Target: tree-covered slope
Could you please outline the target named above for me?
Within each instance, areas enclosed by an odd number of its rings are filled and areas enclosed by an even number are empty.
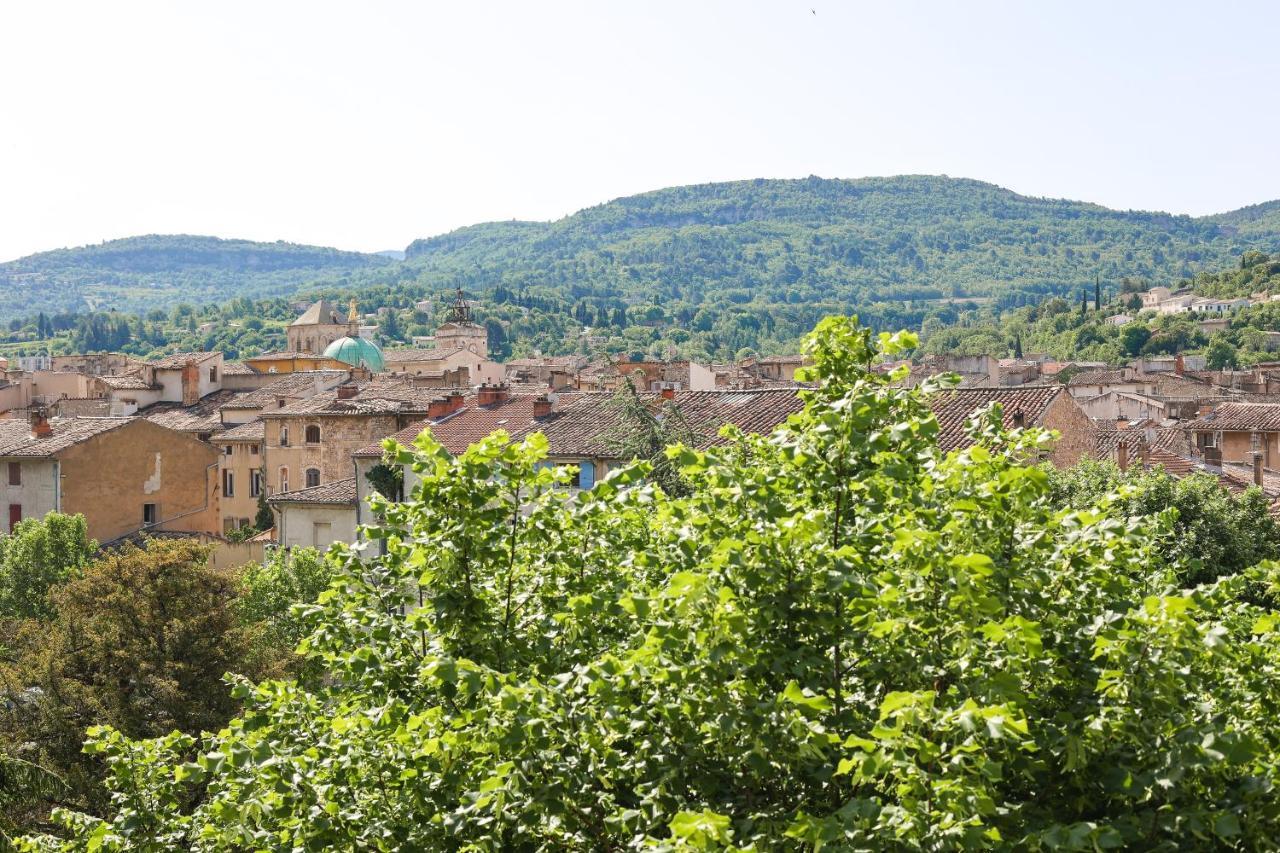
[[[151,235],[110,241],[98,245],[43,252],[0,265],[0,317],[20,316],[36,312],[74,312],[107,308],[131,312],[163,307],[182,301],[211,302],[242,296],[258,297],[291,292],[300,285],[330,273],[372,267],[391,262],[382,257],[327,248],[279,242],[267,243],[187,235]]]
[[[1116,211],[1088,203],[1028,197],[979,181],[925,175],[855,180],[758,180],[672,188],[616,200],[551,223],[498,223],[473,227],[410,245],[407,261],[430,273],[450,275],[469,290],[500,284],[512,289],[569,290],[571,296],[782,302],[832,301],[848,307],[871,302],[902,303],[970,296],[995,297],[1014,305],[1032,295],[1063,292],[1102,277],[1182,278],[1228,262],[1245,248],[1280,245],[1280,222],[1250,217],[1248,227],[1227,217],[1204,219],[1140,211]]]

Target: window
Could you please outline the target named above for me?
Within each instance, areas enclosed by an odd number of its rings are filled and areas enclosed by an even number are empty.
[[[223,495],[226,497],[234,497],[234,472],[227,470],[223,470]]]
[[[320,485],[320,473],[319,469],[313,468],[308,468],[305,473],[307,488],[315,487]]]
[[[255,443],[250,445],[250,453],[255,456],[259,454],[259,445]]]
[[[250,486],[250,497],[256,498],[261,494],[262,486],[262,472],[258,470],[251,471]]]
[[[9,532],[12,533],[14,529],[22,519],[22,504],[9,504]]]
[[[305,440],[307,444],[319,444],[321,439],[321,433],[319,425],[310,425],[306,427],[305,434]]]
[[[577,480],[577,486],[581,489],[590,489],[594,486],[595,478],[595,467],[593,462],[589,461],[584,461],[579,464]]]
[[[8,479],[9,485],[14,486],[21,485],[21,464],[17,462],[10,462],[8,465]]]
[[[157,507],[156,503],[144,503],[143,508],[143,525],[148,526],[156,524],[158,518]]]
[[[209,382],[218,382],[218,374],[217,367],[215,366],[210,368],[209,369]]]
[[[287,426],[280,426],[280,446],[289,446],[289,431]]]
[[[224,455],[229,456],[233,455],[233,445],[225,445],[224,448]]]
[[[285,492],[289,491],[289,470],[287,466],[282,466],[279,470],[280,491]]]

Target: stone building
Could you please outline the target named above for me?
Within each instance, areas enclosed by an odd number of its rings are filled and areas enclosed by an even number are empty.
[[[282,408],[263,411],[267,485],[271,494],[309,488],[354,476],[350,454],[428,416],[433,403],[448,398],[448,393],[435,389],[420,389],[407,382],[385,379],[362,383],[349,383]]]
[[[326,300],[322,299],[313,304],[299,317],[286,328],[286,335],[289,351],[320,356],[332,342],[348,335],[351,328],[351,318],[339,311],[337,307]]]
[[[1046,457],[1057,467],[1069,467],[1084,457],[1093,456],[1097,442],[1093,423],[1063,386],[1024,386],[1015,388],[963,388],[940,391],[930,396],[929,404],[939,424],[938,445],[944,451],[962,449],[973,444],[967,433],[967,423],[976,412],[992,403],[998,403],[1002,409],[1002,420],[1005,428],[1036,427],[1058,431],[1060,435]]]
[[[265,465],[264,440],[265,436],[263,421],[256,419],[228,429],[217,436],[220,498],[219,503],[221,532],[226,534],[253,523],[258,511],[258,500],[265,487],[264,471]]]
[[[4,501],[8,516],[8,530],[22,518],[41,517],[51,511],[85,515],[90,535],[104,543],[144,530],[214,533],[218,530],[217,456],[214,448],[187,435],[169,430],[141,418],[72,418],[49,421],[36,413],[30,422],[16,419],[0,420],[0,464],[4,469]]]

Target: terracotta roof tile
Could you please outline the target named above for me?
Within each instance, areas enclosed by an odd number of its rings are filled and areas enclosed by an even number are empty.
[[[177,352],[165,356],[149,363],[154,367],[160,369],[180,369],[190,362],[200,363],[221,354],[217,352]]]
[[[207,395],[192,406],[183,406],[179,403],[169,402],[156,403],[141,410],[139,414],[154,423],[177,431],[202,433],[209,432],[221,432],[224,428],[220,414],[220,409],[245,392],[225,389]]]
[[[1203,431],[1280,431],[1280,404],[1229,402],[1220,405],[1211,412],[1187,423],[1187,429]]]
[[[280,399],[290,400],[304,399],[327,390],[349,376],[348,371],[338,370],[318,370],[314,371],[300,371],[282,375],[277,379],[255,390],[246,392],[232,399],[226,406],[236,408],[262,408],[276,405]]]
[[[49,457],[100,434],[125,426],[136,419],[129,417],[76,417],[78,418],[55,419],[50,422],[52,432],[48,437],[32,438],[30,423],[23,419],[0,419],[0,457],[15,457],[32,458]]]
[[[948,451],[969,446],[970,442],[966,430],[966,424],[975,412],[993,402],[999,403],[1002,407],[1003,424],[1007,430],[1015,426],[1015,413],[1022,413],[1025,426],[1037,426],[1056,396],[1069,393],[1061,386],[1021,386],[1012,388],[978,388],[942,390],[930,396],[929,405],[939,423],[938,443],[942,450]]]
[[[355,505],[357,498],[356,482],[353,477],[336,481],[309,488],[276,494],[268,498],[268,503],[297,503],[320,504]]]
[[[218,441],[251,441],[263,442],[265,438],[265,423],[259,419],[231,427],[218,434]]]

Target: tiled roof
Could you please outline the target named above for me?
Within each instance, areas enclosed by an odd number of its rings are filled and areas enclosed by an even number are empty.
[[[558,394],[552,415],[542,420],[533,419],[533,397],[519,397],[491,407],[469,406],[438,422],[420,421],[392,437],[407,445],[426,427],[450,453],[459,453],[497,429],[504,429],[514,440],[539,430],[547,437],[551,456],[591,456],[608,458],[618,453],[618,418],[614,394],[605,392]],[[804,407],[795,387],[762,390],[677,392],[673,403],[693,435],[693,444],[701,449],[723,442],[717,431],[726,424],[733,424],[747,432],[767,433]],[[639,396],[653,412],[665,411],[660,395],[646,393]],[[381,443],[361,449],[356,456],[376,457],[382,454]]]
[[[272,351],[253,356],[246,357],[243,361],[248,362],[259,360],[309,359],[314,360],[324,360],[325,356],[307,352],[297,351]]]
[[[787,354],[785,355],[765,356],[757,359],[757,363],[797,364],[802,364],[807,360],[805,356],[798,354]]]
[[[455,353],[461,351],[461,346],[445,349],[441,348],[425,349],[396,349],[383,351],[384,361],[388,363],[398,363],[424,361],[442,360]]]
[[[1122,368],[1112,370],[1092,370],[1079,372],[1070,377],[1067,384],[1071,386],[1090,385],[1101,385],[1125,383],[1140,381],[1137,377],[1126,378],[1126,371]]]
[[[1223,462],[1222,467],[1222,473],[1219,479],[1228,487],[1236,491],[1241,491],[1256,485],[1252,465]],[[1272,471],[1263,470],[1261,489],[1266,496],[1273,498],[1280,495],[1280,475]]]
[[[1280,404],[1229,402],[1220,405],[1211,412],[1187,424],[1187,429],[1206,431],[1280,431]]]
[[[255,420],[226,429],[218,435],[218,441],[254,441],[261,442],[265,440],[265,424],[260,420]]]
[[[243,408],[253,408],[276,407],[278,401],[309,397],[317,393],[323,393],[322,385],[332,387],[350,374],[346,371],[340,370],[318,370],[314,371],[300,371],[281,375],[279,378],[255,390],[244,393],[233,399],[226,407]]]
[[[1062,386],[1023,386],[1011,388],[980,388],[943,390],[931,395],[929,405],[939,424],[938,442],[941,449],[947,451],[967,446],[969,442],[965,426],[974,412],[993,402],[999,403],[1002,407],[1003,424],[1006,429],[1013,429],[1015,413],[1022,412],[1025,426],[1037,425],[1057,395],[1067,393]]]
[[[353,477],[336,481],[309,488],[276,494],[268,498],[268,503],[294,503],[348,505],[354,505],[357,500],[356,482]]]
[[[239,361],[232,361],[223,363],[222,374],[226,376],[234,375],[239,376],[249,376],[256,375],[256,372],[243,362]]]
[[[1145,467],[1159,466],[1172,476],[1182,478],[1201,469],[1192,460],[1160,447],[1151,447],[1147,452]]]
[[[180,369],[190,362],[200,363],[221,354],[217,352],[176,352],[149,363],[157,369]]]
[[[526,368],[531,367],[575,367],[586,362],[586,357],[579,355],[567,355],[563,356],[550,356],[517,358],[509,360],[504,364],[508,367]]]
[[[224,389],[205,396],[194,405],[185,407],[176,402],[160,402],[140,410],[141,415],[152,422],[178,431],[203,433],[208,432],[220,432],[224,429],[219,410],[244,392]]]
[[[121,376],[104,375],[96,377],[110,388],[114,390],[151,390],[159,388],[161,386],[151,385],[144,381],[141,377],[132,375]]]
[[[262,417],[371,415],[376,414],[425,414],[431,401],[441,398],[456,389],[416,388],[411,383],[390,378],[384,378],[360,384],[356,396],[346,399],[338,399],[337,390],[332,389],[305,399],[296,401],[281,409],[270,409],[262,411]]]
[[[767,433],[804,407],[795,387],[780,389],[677,392],[672,403],[693,435],[692,444],[700,449],[723,442],[717,434],[720,427],[730,423],[750,433]],[[610,457],[617,454],[618,434],[618,415],[613,393],[593,393],[584,395],[565,405],[564,409],[540,425],[550,444],[549,452],[553,455]],[[640,398],[654,411],[662,412],[662,398],[655,394],[641,394]]]
[[[51,420],[52,435],[41,438],[32,438],[30,423],[23,419],[0,419],[0,457],[15,457],[36,458],[52,456],[97,435],[125,426],[135,419],[128,417],[79,417]]]
[[[1152,445],[1180,455],[1190,450],[1186,432],[1180,427],[1156,427],[1148,421],[1131,423],[1125,430],[1116,430],[1113,424],[1095,422],[1097,451],[1103,454],[1110,454],[1121,442],[1136,452],[1147,439],[1147,430],[1149,426],[1154,432],[1154,441]]]

